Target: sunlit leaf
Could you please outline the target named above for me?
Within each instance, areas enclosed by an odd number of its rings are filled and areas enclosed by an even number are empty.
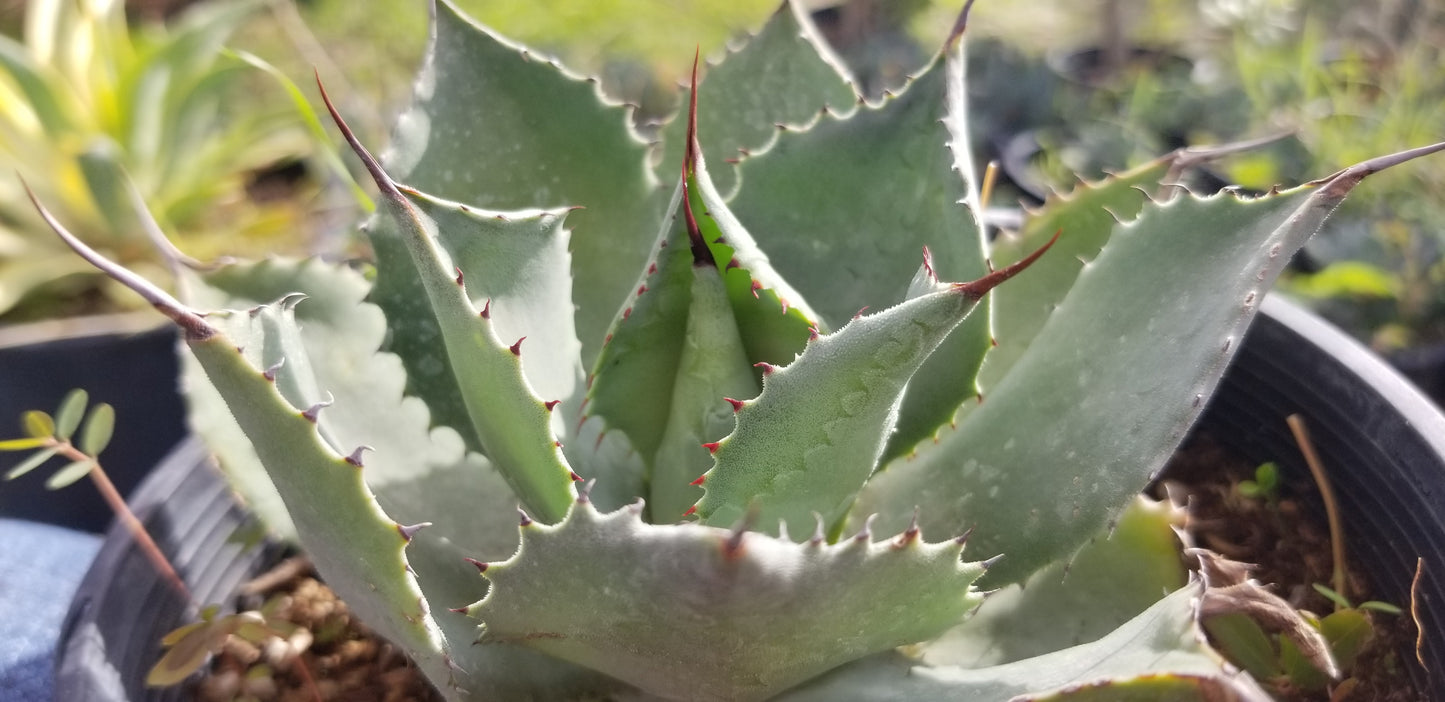
[[[54,455],[59,449],[59,447],[51,447],[37,452],[33,454],[7,472],[4,476],[5,480],[12,480],[21,476],[29,472],[42,464]]]
[[[0,441],[0,451],[19,451],[42,447],[46,445],[50,437],[35,437],[31,438],[23,438]]]
[[[79,426],[88,402],[88,393],[82,389],[74,389],[62,401],[55,415],[54,430],[54,435],[62,439],[69,439]]]
[[[112,437],[115,423],[115,413],[113,407],[106,403],[100,403],[93,408],[86,422],[79,444],[82,451],[91,456],[96,456],[105,449]]]
[[[174,640],[167,652],[147,674],[146,686],[161,687],[178,684],[202,666],[213,651],[218,650],[230,632],[223,619],[198,623]]]
[[[32,438],[48,438],[55,435],[55,423],[48,413],[36,410],[24,412],[22,422],[27,435]]]
[[[96,460],[90,459],[72,463],[60,469],[46,481],[45,487],[50,490],[56,490],[70,485],[86,476],[97,464]]]

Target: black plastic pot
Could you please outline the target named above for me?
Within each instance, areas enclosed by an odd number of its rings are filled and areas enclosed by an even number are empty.
[[[154,568],[134,544],[128,531],[115,526],[107,535],[98,556],[78,588],[63,626],[56,656],[55,699],[78,702],[173,701],[185,699],[182,687],[147,689],[143,679],[161,654],[160,640],[171,630],[194,619],[197,613],[173,588],[156,576]],[[191,438],[178,445],[147,478],[131,499],[131,506],[188,585],[197,603],[228,605],[241,585],[275,560],[276,548],[244,544],[242,536],[254,522],[237,503],[199,440]]]
[[[1416,600],[1427,636],[1423,651],[1431,671],[1445,671],[1445,536],[1445,417],[1387,365],[1338,330],[1295,305],[1269,299],[1199,425],[1251,461],[1275,460],[1287,471],[1306,472],[1284,417],[1297,413],[1304,415],[1342,504],[1352,557],[1372,578],[1381,598],[1408,606],[1417,556],[1426,563]],[[131,548],[127,534],[113,530],[71,608],[57,664],[57,701],[179,700],[177,690],[145,690],[141,681],[158,654],[157,640],[179,624],[184,605],[151,574],[150,566]],[[202,602],[228,602],[235,587],[268,561],[264,549],[245,550],[228,540],[229,533],[246,523],[195,443],[187,443],[137,492],[138,507]],[[1419,668],[1412,650],[1400,652],[1419,688],[1445,700],[1445,676]]]
[[[1431,345],[1401,350],[1389,355],[1390,363],[1435,401],[1438,406],[1445,406],[1445,344],[1437,343]]]
[[[70,388],[86,388],[93,402],[111,403],[117,411],[116,435],[101,457],[108,474],[124,496],[185,436],[185,412],[177,385],[176,334],[171,326],[160,326],[151,312],[132,316],[118,315],[43,322],[0,329],[0,439],[19,435],[21,413],[34,408],[52,413]],[[41,470],[0,485],[0,515],[38,521],[101,534],[111,522],[111,512],[96,490],[84,483],[58,492],[43,488],[48,471]],[[0,454],[0,473],[24,458],[25,454]]]
[[[1275,461],[1290,475],[1309,475],[1285,416],[1302,414],[1342,508],[1348,557],[1369,576],[1379,598],[1409,609],[1417,559],[1423,559],[1423,570],[1415,601],[1424,635],[1422,651],[1429,673],[1418,665],[1413,647],[1398,652],[1417,688],[1431,699],[1445,700],[1445,417],[1419,390],[1349,336],[1301,307],[1270,297],[1196,429],[1206,431],[1253,462]]]

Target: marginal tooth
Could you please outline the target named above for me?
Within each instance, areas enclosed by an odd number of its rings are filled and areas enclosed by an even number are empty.
[[[971,526],[953,540],[960,546],[966,546],[969,539],[975,528],[974,526]]]
[[[916,505],[910,524],[897,538],[894,544],[896,548],[903,548],[917,541],[920,535],[920,529],[918,523],[919,510]]]
[[[641,516],[645,507],[645,501],[640,497],[633,502],[627,505],[626,507],[630,512],[636,516]]]
[[[491,300],[490,298],[485,301],[483,309],[480,311],[480,316],[485,319],[490,319],[490,308]]]
[[[978,563],[985,570],[989,569],[1003,558],[1005,554],[999,554]]]
[[[777,367],[771,364],[764,362],[754,363],[753,366],[761,369],[764,376],[765,375],[769,375],[777,370]]]
[[[720,442],[710,442],[701,444],[702,447],[707,449],[710,454],[714,454],[719,450],[720,446]]]
[[[345,458],[345,462],[357,467],[363,467],[363,453],[366,451],[374,451],[373,447],[366,445],[360,445],[350,455]]]
[[[289,293],[277,302],[277,306],[284,311],[294,310],[299,303],[305,300],[308,296],[302,293]]]
[[[274,382],[277,376],[278,371],[284,366],[286,358],[283,355],[276,363],[265,370],[262,374],[264,378],[268,381]]]
[[[859,532],[853,538],[854,543],[864,544],[871,543],[872,537],[872,526],[878,515],[875,513],[868,516]]]
[[[778,539],[784,541],[791,541],[789,534],[786,520],[780,518],[779,522]]]
[[[525,336],[518,339],[514,344],[509,347],[510,352],[515,356],[520,356],[521,346],[526,337]]]
[[[586,481],[578,491],[578,495],[575,501],[579,504],[586,504],[590,503],[590,493],[597,482],[595,478]]]
[[[527,527],[533,524],[533,521],[527,513],[519,507],[517,510],[520,518],[520,527]]]
[[[302,412],[302,416],[313,424],[317,422],[319,413],[321,409],[330,406],[334,403],[334,398],[328,391],[328,399],[314,404]]]
[[[706,477],[706,472],[693,481],[688,484],[691,486],[700,486],[704,484]]]
[[[558,404],[560,404],[561,400],[552,400],[550,401],[546,401],[544,404],[545,409],[550,412],[554,410]]]
[[[693,505],[686,510],[682,516],[685,518],[691,516],[696,513],[697,509],[697,505]]]
[[[427,527],[432,526],[432,522],[424,522],[411,525],[405,525],[397,524],[396,528],[405,541],[410,542],[417,532]]]
[[[464,286],[464,276],[462,270],[458,267],[456,267],[455,270],[456,275],[455,279],[457,286]]]
[[[825,529],[823,517],[819,512],[814,511],[812,514],[815,519],[815,529],[813,534],[808,541],[809,545],[817,547],[823,544],[825,540]]]
[[[569,477],[572,482],[580,482],[583,480],[580,475],[579,475],[574,471],[569,471]]]
[[[735,399],[727,397],[722,398],[732,406],[734,412],[737,412],[743,409],[746,405],[745,401]]]
[[[735,560],[741,556],[744,536],[755,524],[759,516],[759,510],[755,505],[732,527],[730,535],[722,544],[724,559],[730,561]]]
[[[476,567],[479,573],[485,573],[489,567],[488,563],[468,557],[464,557],[464,560]]]
[[[729,536],[722,541],[722,551],[724,559],[728,561],[734,561],[741,557],[743,550],[743,540],[747,530],[740,526],[733,529]]]

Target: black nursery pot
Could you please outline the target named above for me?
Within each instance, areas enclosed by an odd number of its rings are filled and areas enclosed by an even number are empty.
[[[1348,335],[1303,308],[1273,296],[1266,299],[1261,316],[1252,327],[1195,431],[1206,431],[1253,463],[1274,461],[1289,474],[1308,476],[1308,469],[1284,418],[1300,413],[1324,465],[1342,511],[1348,559],[1369,577],[1378,598],[1410,610],[1412,584],[1420,558],[1422,571],[1414,602],[1424,636],[1420,654],[1427,668],[1419,666],[1413,646],[1398,652],[1417,690],[1432,699],[1445,700],[1445,532],[1445,417],[1418,389]]]
[[[92,403],[108,402],[116,408],[117,423],[115,436],[101,457],[109,477],[123,495],[127,495],[185,434],[184,406],[177,389],[178,368],[176,332],[171,325],[159,326],[151,312],[134,315],[112,315],[41,322],[0,329],[0,438],[19,436],[21,415],[28,410],[53,411],[72,387],[88,390]],[[0,485],[0,515],[43,522],[101,534],[111,522],[111,512],[96,490],[84,484],[60,491],[46,490],[43,482],[50,471],[39,470]],[[24,453],[0,454],[0,473],[24,459]]]
[[[1423,653],[1431,674],[1414,662],[1414,650],[1400,652],[1418,689],[1445,701],[1445,645],[1440,638],[1445,629],[1445,461],[1445,416],[1386,364],[1338,330],[1300,308],[1274,298],[1268,299],[1198,426],[1252,461],[1275,461],[1288,471],[1306,471],[1284,417],[1303,414],[1345,512],[1351,558],[1368,573],[1381,598],[1408,605],[1417,557],[1424,559],[1424,572],[1415,600],[1426,635]],[[153,572],[123,530],[112,530],[73,602],[58,653],[56,699],[60,702],[105,702],[182,699],[181,689],[148,690],[142,680],[159,655],[160,637],[183,622],[184,604]],[[137,493],[136,508],[202,603],[230,603],[239,585],[275,559],[265,548],[244,548],[230,538],[248,523],[197,443],[191,440],[177,449]]]
[[[66,617],[57,646],[55,670],[55,700],[73,702],[174,702],[188,698],[183,687],[148,688],[143,680],[162,652],[159,642],[170,631],[197,618],[185,599],[161,578],[130,537],[129,532],[117,524],[107,534],[98,555],[77,590]],[[196,603],[230,605],[241,585],[278,559],[278,548],[267,545],[247,545],[245,536],[256,522],[238,505],[203,444],[192,437],[179,444],[143,482],[130,501],[133,510],[187,584]]]

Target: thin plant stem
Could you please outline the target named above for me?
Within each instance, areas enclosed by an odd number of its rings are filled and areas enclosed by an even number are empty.
[[[1426,663],[1423,653],[1425,638],[1425,633],[1418,610],[1418,591],[1423,572],[1423,557],[1417,557],[1417,568],[1411,584],[1410,595],[1410,613],[1417,630],[1415,653],[1417,661],[1423,670],[1429,673],[1429,667]]]
[[[308,691],[316,702],[323,702],[323,698],[316,684],[313,676],[303,657],[298,653],[295,662],[297,671]]]
[[[1303,455],[1306,463],[1318,487],[1325,508],[1330,534],[1333,565],[1332,576],[1332,586],[1335,592],[1348,599],[1345,562],[1345,552],[1344,535],[1336,498],[1321,461],[1309,436],[1307,428],[1301,415],[1292,413],[1286,420]],[[1335,602],[1336,612],[1341,608],[1340,602]]]
[[[166,582],[182,596],[194,608],[196,604],[190,592],[168,559],[147,532],[144,526],[131,510],[102,467],[98,459],[87,455],[66,441],[56,441],[58,453],[73,461],[94,460],[94,465],[88,474],[103,498],[121,523],[125,526],[141,551]]]
[[[992,194],[999,170],[998,161],[994,160],[988,162],[984,174],[980,190],[979,201],[979,205],[980,209],[986,209],[992,197]]]

